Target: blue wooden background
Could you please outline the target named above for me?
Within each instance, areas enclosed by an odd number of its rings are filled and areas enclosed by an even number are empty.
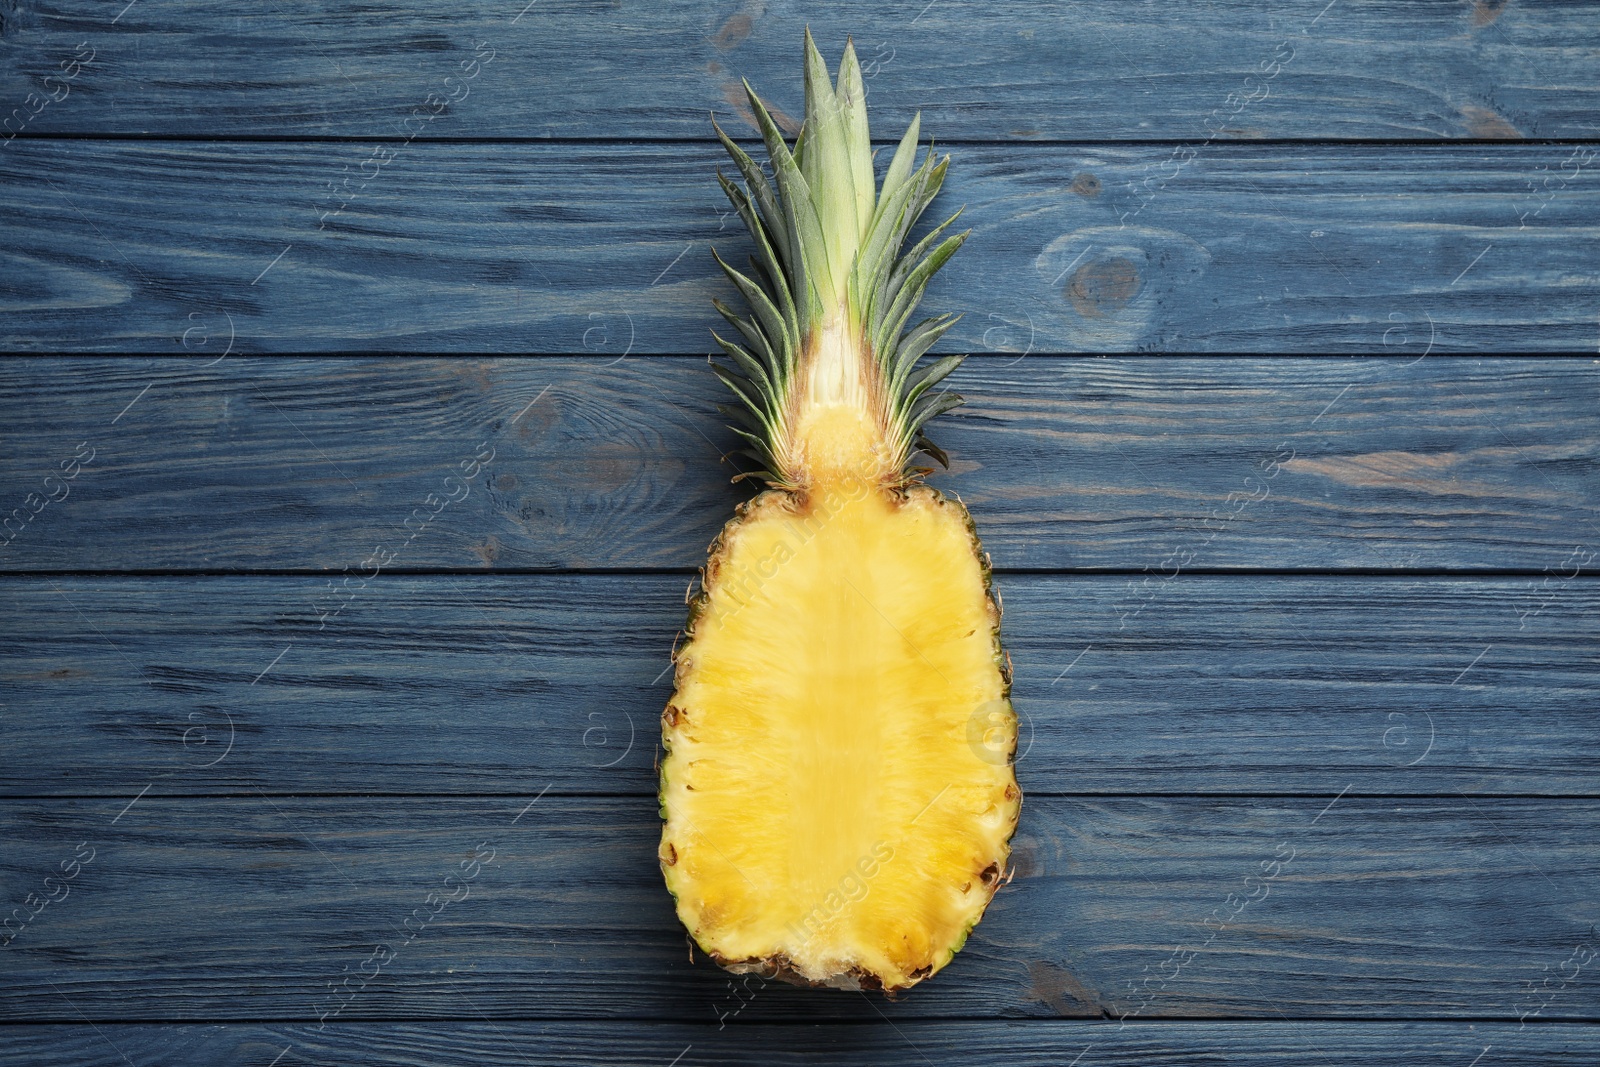
[[[1600,2],[1468,0],[808,4],[539,0],[241,5],[205,0],[0,0],[0,390],[0,613],[0,1060],[8,1064],[1022,1064],[1495,1065],[1600,1063]],[[808,23],[832,61],[854,33],[880,138],[895,138],[916,109],[953,160],[945,196],[975,231],[926,301],[967,316],[942,347],[975,353],[955,379],[970,404],[939,421],[952,469],[933,480],[969,503],[996,564],[1023,725],[1015,877],[949,970],[897,1000],[736,980],[690,954],[654,865],[656,726],[685,585],[738,499],[705,355],[719,281],[708,248],[745,249],[718,190],[708,112],[753,138],[738,79],[748,76],[787,118],[800,113],[799,42]]]

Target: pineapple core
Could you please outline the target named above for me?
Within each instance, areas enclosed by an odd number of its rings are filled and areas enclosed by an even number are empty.
[[[889,416],[875,389],[870,355],[859,333],[853,333],[842,313],[819,331],[802,362],[802,374],[792,406],[792,430],[777,437],[780,460],[790,468],[808,472],[810,484],[825,493],[854,483],[876,484],[898,473],[898,462],[888,430]]]

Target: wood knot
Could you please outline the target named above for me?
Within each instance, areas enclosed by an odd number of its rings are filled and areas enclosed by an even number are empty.
[[[1143,288],[1144,283],[1137,266],[1129,259],[1119,256],[1086,263],[1074,273],[1066,288],[1065,294],[1077,312],[1085,318],[1102,318],[1121,309],[1131,302]]]
[[[749,13],[740,10],[728,18],[711,39],[715,47],[723,51],[731,49],[747,39],[753,31],[753,21]]]
[[[1472,21],[1474,25],[1480,27],[1488,25],[1498,19],[1508,5],[1510,0],[1475,0],[1472,9]]]

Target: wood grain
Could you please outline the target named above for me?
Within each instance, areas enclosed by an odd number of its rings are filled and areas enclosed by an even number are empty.
[[[378,578],[336,600],[319,579],[296,577],[7,578],[1,586],[14,624],[3,664],[7,757],[0,765],[0,793],[128,797],[151,782],[157,793],[531,794],[539,792],[654,794],[659,715],[671,691],[667,652],[684,620],[682,577],[556,576]],[[1528,794],[1600,796],[1600,727],[1590,709],[1600,688],[1600,586],[1585,576],[1540,589],[1529,579],[1179,577],[1142,590],[1123,578],[1008,575],[999,582],[1021,723],[1018,777],[1027,794],[1298,793],[1345,787],[1368,794]]]
[[[999,2],[986,5],[981,21],[957,5],[906,0],[864,12],[858,5],[751,1],[707,6],[676,0],[634,9],[589,2],[465,3],[443,10],[413,0],[372,9],[265,5],[245,19],[221,0],[184,0],[128,10],[82,0],[19,0],[8,5],[0,55],[0,96],[12,107],[32,92],[59,92],[60,61],[86,42],[97,52],[71,92],[36,115],[27,132],[314,136],[391,135],[432,93],[457,102],[426,128],[426,137],[706,138],[710,110],[739,124],[744,76],[789,115],[803,115],[799,76],[801,32],[808,24],[833,65],[849,33],[857,39],[879,135],[897,134],[918,108],[929,131],[944,140],[1226,138],[1375,139],[1592,137],[1600,89],[1584,48],[1600,9],[1591,3],[1344,2],[1301,0],[1272,8],[1215,0],[1185,5],[1181,17],[1161,5]]]
[[[40,1025],[2,1029],[16,1062],[46,1067],[126,1067],[126,1063],[160,1062],[168,1067],[211,1067],[222,1062],[265,1067],[280,1053],[283,1067],[319,1062],[359,1067],[422,1062],[437,1067],[520,1067],[575,1064],[599,1067],[683,1064],[834,1064],[840,1067],[1004,1063],[1027,1067],[1061,1067],[1082,1053],[1078,1067],[1161,1067],[1213,1062],[1258,1067],[1461,1067],[1486,1047],[1505,1061],[1533,1067],[1573,1063],[1573,1056],[1595,1048],[1594,1028],[1572,1024],[1394,1023],[1133,1021],[1120,1030],[1115,1024],[1070,1020],[967,1022],[918,1021],[915,1026],[868,1020],[848,1025],[761,1024],[665,1022],[539,1023],[465,1021],[318,1025],[289,1023]]]
[[[747,245],[712,180],[720,149],[707,145],[102,142],[17,140],[0,153],[0,178],[18,205],[1,219],[0,347],[21,351],[129,351],[214,357],[231,338],[233,352],[528,352],[589,354],[602,363],[629,354],[708,352],[712,296],[733,294],[708,254],[713,243],[741,263]],[[1600,213],[1595,149],[1579,145],[1221,145],[957,146],[941,203],[966,206],[972,237],[928,291],[927,309],[968,313],[943,343],[948,351],[1305,353],[1594,352],[1600,291],[1591,221]]]
[[[728,976],[702,957],[693,965],[656,866],[659,821],[656,798],[211,798],[167,797],[17,800],[0,801],[4,899],[21,902],[86,841],[93,860],[7,947],[0,1002],[7,1014],[42,1021],[201,1019],[662,1018],[713,1021],[742,1003],[739,1021],[1022,1016],[1122,1017],[1465,1018],[1514,1022],[1541,1005],[1544,1021],[1593,1020],[1600,1009],[1600,986],[1578,980],[1531,1001],[1527,991],[1598,936],[1600,800],[1339,797],[1347,779],[1328,773],[1323,794],[1287,799],[1036,798],[1026,803],[1014,855],[1015,875],[947,971],[892,1005],[854,994],[771,986],[731,1005]]]
[[[17,510],[0,555],[4,570],[253,569],[357,570],[376,545],[389,545],[402,569],[692,568],[745,491],[727,483],[735,468],[718,458],[739,444],[715,410],[726,392],[697,359],[369,359],[267,360],[46,359],[12,363],[0,423],[0,478]],[[1520,568],[1544,578],[1593,563],[1600,492],[1600,368],[1589,360],[1493,359],[1360,360],[1074,359],[1032,356],[973,359],[950,381],[969,403],[932,426],[953,464],[931,481],[966,501],[999,568],[1119,569],[1156,574],[1182,568]],[[459,498],[418,529],[430,496],[459,496],[464,488],[446,480],[487,443],[494,456]],[[84,444],[94,459],[36,515],[26,502]]]

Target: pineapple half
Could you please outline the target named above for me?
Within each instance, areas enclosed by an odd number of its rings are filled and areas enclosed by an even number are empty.
[[[958,952],[1002,880],[1021,801],[1012,766],[1017,731],[988,564],[965,506],[924,485],[913,455],[945,456],[920,433],[924,422],[961,401],[934,388],[963,357],[918,361],[956,320],[945,315],[905,327],[930,278],[967,235],[943,236],[954,215],[902,254],[907,234],[940,188],[949,158],[915,165],[920,116],[912,122],[876,188],[860,67],[847,44],[835,87],[808,31],[805,44],[806,118],[791,151],[755,91],[745,84],[776,182],[718,127],[746,186],[718,178],[758,248],[748,275],[720,263],[751,308],[747,318],[717,303],[742,340],[716,339],[733,364],[715,368],[739,402],[729,409],[770,487],[742,506],[714,541],[675,661],[675,691],[663,716],[660,864],[680,918],[701,948],[729,970],[836,988],[902,990],[939,970]]]

